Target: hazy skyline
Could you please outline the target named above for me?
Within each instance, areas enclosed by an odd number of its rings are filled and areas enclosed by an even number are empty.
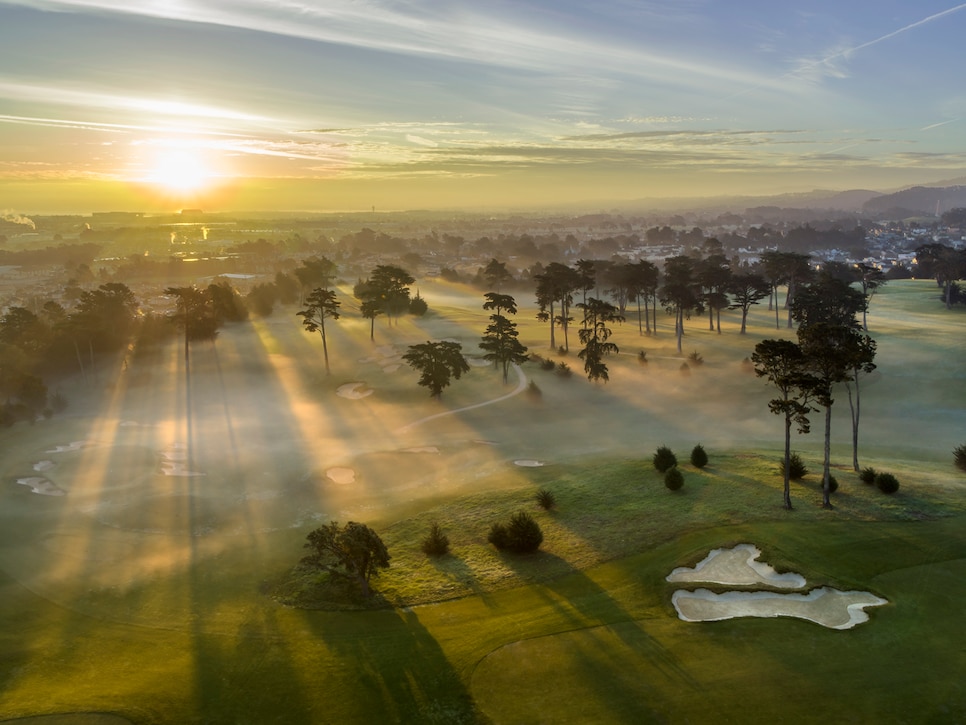
[[[966,3],[881,1],[780,3],[699,0],[454,2],[185,0],[0,0],[0,211],[39,212],[175,208],[311,210],[514,207],[599,203],[636,199],[866,188],[880,190],[962,176],[966,171],[966,84],[962,83]]]

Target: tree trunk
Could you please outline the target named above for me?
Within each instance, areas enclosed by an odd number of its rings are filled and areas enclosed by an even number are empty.
[[[748,308],[742,308],[742,313],[740,333],[742,335],[746,334],[746,323],[748,311]]]
[[[326,372],[327,376],[330,374],[330,370],[329,361],[327,350],[327,343],[325,331],[324,326],[324,318],[320,327],[320,334],[322,339],[323,345],[324,360]]]
[[[677,349],[678,355],[682,354],[683,323],[683,309],[679,308],[676,315],[676,321]]]
[[[776,324],[776,330],[780,328],[779,314],[778,295],[778,289],[775,285],[774,291],[775,303],[774,308]]]
[[[721,309],[719,306],[716,310],[716,328],[717,334],[721,335]]]
[[[850,406],[852,425],[852,431],[853,467],[854,471],[859,472],[860,470],[858,459],[858,438],[860,411],[860,394],[857,374],[856,372],[853,382],[855,383],[855,397],[853,402],[852,387],[851,383],[846,383],[846,388],[848,395]]]
[[[823,481],[823,508],[829,509],[833,508],[830,501],[830,445],[831,423],[831,405],[825,405],[824,439]]]
[[[785,447],[784,470],[784,481],[783,496],[784,508],[787,510],[792,510],[792,506],[790,496],[790,438],[792,421],[790,416],[786,412],[785,421]]]
[[[643,335],[642,312],[641,304],[640,295],[638,295],[637,300],[638,315],[639,327],[639,335]]]

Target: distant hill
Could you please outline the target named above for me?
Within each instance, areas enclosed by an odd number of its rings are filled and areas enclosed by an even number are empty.
[[[901,217],[921,215],[937,216],[951,209],[966,207],[966,185],[954,185],[956,186],[933,187],[917,186],[890,194],[880,195],[865,202],[862,208],[864,212],[871,214],[880,214],[891,217]]]

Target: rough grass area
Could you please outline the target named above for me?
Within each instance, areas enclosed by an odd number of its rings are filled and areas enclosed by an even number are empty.
[[[688,485],[678,492],[668,491],[648,459],[615,461],[606,459],[528,469],[527,480],[514,490],[460,497],[390,526],[381,533],[393,557],[391,566],[372,581],[377,594],[367,602],[358,598],[353,589],[318,581],[319,576],[299,565],[279,585],[275,595],[286,604],[315,608],[411,606],[544,581],[655,547],[689,530],[759,522],[870,522],[931,520],[962,513],[966,504],[961,496],[946,497],[942,490],[927,484],[910,484],[899,497],[889,496],[865,485],[850,471],[835,471],[842,484],[833,497],[834,511],[821,509],[820,479],[793,484],[793,512],[781,508],[781,477],[776,473],[775,458],[755,453],[715,454],[716,465],[701,469],[683,466]],[[536,518],[545,536],[540,552],[521,556],[498,551],[485,540],[490,525],[524,509]],[[441,558],[427,557],[418,545],[433,521],[441,521],[450,539],[451,553]],[[555,492],[557,507],[549,512],[538,507],[533,494],[542,487]],[[479,482],[483,489],[493,489],[486,479]]]

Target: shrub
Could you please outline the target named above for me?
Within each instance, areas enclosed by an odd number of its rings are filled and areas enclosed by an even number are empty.
[[[572,371],[569,365],[562,361],[557,364],[556,373],[560,376],[564,378],[570,378],[572,375]]]
[[[521,511],[511,517],[508,525],[497,523],[493,524],[487,540],[500,550],[506,550],[515,553],[529,553],[537,550],[543,540],[543,535],[538,523],[526,511]]]
[[[966,471],[966,445],[960,445],[954,449],[954,463],[960,470]]]
[[[691,369],[688,363],[684,361],[681,365],[679,369],[683,375],[690,375]]]
[[[684,481],[683,475],[676,466],[667,470],[664,476],[664,481],[665,485],[669,490],[676,491],[680,489],[683,485]]]
[[[542,398],[542,392],[538,385],[531,379],[528,384],[527,388],[526,393],[528,397],[534,400],[538,400]]]
[[[647,365],[648,361],[647,359],[647,355],[646,351],[642,350],[638,353],[637,360],[640,365]]]
[[[830,472],[829,477],[829,492],[834,493],[838,488],[838,482],[834,475],[833,476]]]
[[[541,358],[539,363],[541,369],[547,371],[553,371],[556,367],[556,363],[551,359]]]
[[[449,553],[449,539],[443,532],[438,522],[433,522],[430,528],[430,532],[423,540],[421,544],[421,548],[424,553],[431,556],[441,556]]]
[[[559,346],[557,351],[560,356],[562,357],[568,355],[569,351],[568,349],[563,346]]]
[[[660,473],[664,473],[677,465],[677,458],[670,448],[662,445],[658,448],[653,457],[653,465]]]
[[[691,352],[688,356],[688,360],[692,363],[697,366],[701,365],[704,362],[703,358],[699,352],[695,350]]]
[[[696,444],[692,450],[690,458],[691,464],[700,469],[707,465],[708,461],[708,456],[705,450],[701,444]]]
[[[884,493],[889,494],[895,493],[899,488],[899,480],[892,474],[883,472],[876,475],[875,482],[876,486]]]
[[[859,479],[864,483],[870,485],[874,484],[877,475],[877,471],[871,467],[865,467],[860,471],[859,475]]]
[[[410,300],[409,307],[409,313],[415,316],[421,317],[425,315],[428,310],[428,305],[424,299],[418,294]]]
[[[809,472],[798,453],[791,453],[789,461],[789,477],[793,480],[800,480]],[[784,460],[782,460],[779,465],[779,473],[784,475]]]
[[[541,488],[535,493],[535,498],[539,506],[545,510],[549,510],[555,507],[556,503],[555,495],[549,489]]]

